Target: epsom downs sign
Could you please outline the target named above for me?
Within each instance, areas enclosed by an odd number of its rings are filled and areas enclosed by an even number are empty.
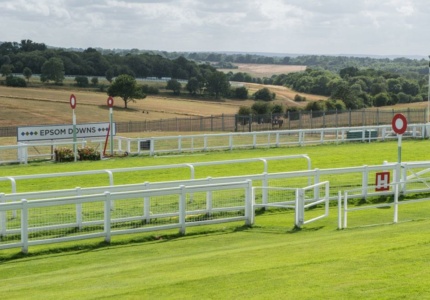
[[[24,141],[52,140],[59,139],[69,139],[73,138],[73,125],[53,125],[49,126],[38,126],[22,127],[18,127],[17,138],[17,142]],[[109,123],[91,123],[87,124],[76,124],[76,138],[99,137],[106,136],[109,131]],[[113,123],[113,130],[112,132],[115,136],[115,123]]]

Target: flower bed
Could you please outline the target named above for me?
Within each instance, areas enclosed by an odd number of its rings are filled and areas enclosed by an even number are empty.
[[[100,152],[91,147],[85,147],[83,148],[78,148],[79,161],[80,160],[100,160]]]
[[[82,148],[78,148],[77,153],[77,159],[80,160],[100,160],[100,152],[91,147],[86,147]],[[74,156],[73,149],[65,147],[61,147],[54,150],[55,157],[55,161],[58,162],[67,162],[74,161]]]

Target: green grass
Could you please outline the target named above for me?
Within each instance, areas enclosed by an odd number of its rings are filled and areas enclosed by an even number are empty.
[[[430,254],[430,219],[424,212],[416,216],[413,211],[428,211],[428,204],[401,205],[399,214],[400,224],[364,226],[370,224],[391,223],[393,209],[378,209],[350,214],[351,228],[337,231],[337,208],[332,207],[328,218],[305,226],[302,230],[293,230],[293,215],[291,211],[275,210],[258,214],[254,227],[243,227],[243,223],[237,223],[189,228],[185,236],[178,235],[176,230],[125,236],[114,236],[110,245],[103,243],[101,239],[31,247],[28,255],[19,254],[19,249],[0,250],[0,294],[2,299],[259,299],[401,299],[423,299],[427,297],[427,288],[430,277],[428,258]],[[311,157],[313,168],[326,168],[380,164],[385,160],[392,162],[397,161],[397,142],[367,143],[303,147],[200,153],[194,155],[120,158],[98,162],[83,162],[62,164],[44,163],[4,166],[0,167],[0,176],[85,170],[245,158],[306,153]],[[407,141],[403,142],[403,161],[428,160],[428,141]],[[138,182],[142,180],[175,179],[189,172],[179,174],[164,170],[143,176],[137,172],[120,178],[119,182]],[[196,177],[233,175],[244,171],[240,164],[230,166],[196,170]],[[306,168],[303,161],[291,162],[283,164],[269,163],[271,172]],[[48,180],[47,184],[38,182],[25,189],[58,188],[65,183],[61,180]],[[261,170],[261,165],[251,164],[245,171],[251,173]],[[307,212],[308,217],[320,213],[319,209]],[[98,185],[103,179],[96,179],[88,184]]]

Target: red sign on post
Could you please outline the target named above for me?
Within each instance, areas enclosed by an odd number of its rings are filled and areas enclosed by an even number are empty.
[[[71,93],[70,100],[70,105],[72,109],[75,109],[76,105],[76,97],[72,94]]]
[[[107,103],[108,107],[111,107],[109,108],[113,107],[114,101],[112,97],[110,97],[107,99]]]
[[[396,134],[402,134],[406,131],[407,127],[407,121],[406,117],[402,114],[397,114],[393,117],[392,122],[392,128]]]
[[[390,184],[389,186],[390,180],[390,172],[386,171],[387,172],[380,172],[376,173],[376,179],[375,184],[376,186],[375,191],[388,191],[390,188]]]

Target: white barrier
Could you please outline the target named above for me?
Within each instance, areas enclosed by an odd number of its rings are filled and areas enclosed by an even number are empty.
[[[252,185],[251,181],[220,184],[209,184],[202,186],[181,186],[173,188],[139,191],[95,194],[83,196],[65,197],[28,201],[24,199],[18,202],[0,203],[0,215],[10,215],[14,209],[20,211],[19,216],[7,226],[1,222],[2,230],[0,249],[21,247],[22,252],[26,253],[29,246],[103,237],[106,242],[110,242],[111,236],[116,235],[172,229],[179,229],[180,234],[185,234],[186,227],[230,222],[243,221],[249,226],[252,221]],[[120,215],[111,210],[111,205],[113,201],[121,203],[122,209],[128,213]],[[191,193],[195,197],[201,195],[200,209],[195,204],[187,202]],[[75,211],[72,207],[79,205],[84,206],[85,214],[93,216],[87,220],[82,220],[83,211]],[[213,193],[209,204],[206,196],[208,192]],[[226,201],[226,192],[229,197]]]
[[[343,127],[333,128],[300,129],[294,130],[281,130],[212,134],[202,134],[198,135],[132,138],[116,137],[118,151],[133,154],[142,154],[153,155],[165,153],[175,153],[220,150],[230,150],[244,148],[271,147],[290,146],[303,146],[309,144],[320,144],[331,143],[383,141],[397,138],[396,134],[393,134],[391,125],[379,125],[377,126]],[[403,137],[418,138],[426,138],[427,124],[408,124],[408,134]],[[93,140],[92,142],[104,143],[104,140]],[[349,132],[355,132],[353,136],[348,135]]]
[[[233,164],[260,162],[263,164],[262,173],[268,173],[268,165],[269,161],[274,161],[298,159],[305,159],[307,171],[311,169],[311,159],[305,154],[301,154],[299,155],[278,156],[270,157],[265,157],[244,159],[217,161],[186,163],[169,165],[149,166],[143,167],[123,168],[96,170],[74,172],[52,173],[48,174],[26,175],[12,176],[0,177],[0,182],[5,181],[9,181],[11,184],[11,193],[16,193],[17,189],[17,181],[24,180],[28,180],[45,178],[76,177],[88,175],[108,175],[108,182],[112,187],[114,184],[114,174],[121,173],[136,172],[140,171],[140,172],[169,169],[174,170],[185,168],[190,170],[190,179],[195,179],[195,167],[209,166]]]
[[[257,208],[267,208],[272,207],[290,209],[294,209],[294,225],[296,228],[300,228],[304,225],[311,223],[326,217],[329,215],[329,208],[330,192],[329,181],[319,183],[302,188],[290,188],[268,187],[253,187],[253,212]],[[324,204],[324,212],[323,214],[306,220],[305,215],[306,209],[316,206],[320,204]],[[269,199],[268,203],[256,204],[256,190],[260,189],[269,192]],[[324,192],[322,196],[320,194],[320,189],[324,188]],[[289,195],[291,199],[288,199],[288,193]]]
[[[391,133],[391,125],[347,127],[288,130],[278,130],[268,131],[233,133],[209,134],[178,136],[153,137],[137,138],[128,138],[117,136],[113,137],[116,143],[114,152],[142,155],[148,155],[152,156],[157,154],[207,151],[218,150],[230,150],[244,148],[292,146],[303,146],[309,144],[342,143],[347,142],[367,142],[393,139],[397,139],[396,135]],[[27,163],[31,157],[27,155],[29,147],[35,147],[37,144],[19,144],[21,145],[0,146],[0,164],[16,162],[19,163]],[[427,124],[409,124],[407,133],[404,137],[425,139],[424,138],[428,137],[427,130]],[[98,145],[97,149],[104,149],[105,139],[96,139],[89,142],[84,140],[82,143]],[[33,157],[52,157],[52,151],[45,153],[39,153]],[[59,141],[49,144],[55,146],[61,144],[72,144],[69,142],[64,142]],[[14,155],[10,155],[6,158],[4,154],[12,150],[14,151]],[[348,132],[354,132],[359,135],[348,136]],[[373,131],[377,135],[372,135]],[[15,157],[18,152],[18,158]]]
[[[349,207],[348,201],[354,199],[361,199],[362,195],[362,189],[357,189],[345,190],[342,194],[339,190],[338,205],[339,208],[338,213],[338,228],[343,229],[348,227],[348,214],[352,212],[374,209],[378,209],[393,208],[393,212],[392,223],[398,223],[399,215],[399,209],[400,205],[410,204],[430,201],[430,198],[421,196],[417,199],[412,199],[400,201],[400,195],[417,194],[419,195],[425,193],[430,194],[430,188],[428,184],[430,178],[419,178],[421,179],[393,182],[388,185],[393,192],[382,191],[373,193],[374,197],[391,195],[393,198],[392,202],[388,202],[373,204],[363,204],[359,206]],[[406,189],[406,186],[414,184],[415,182],[425,186],[424,188],[418,189]],[[375,189],[378,186],[370,186],[367,188],[371,188]]]

